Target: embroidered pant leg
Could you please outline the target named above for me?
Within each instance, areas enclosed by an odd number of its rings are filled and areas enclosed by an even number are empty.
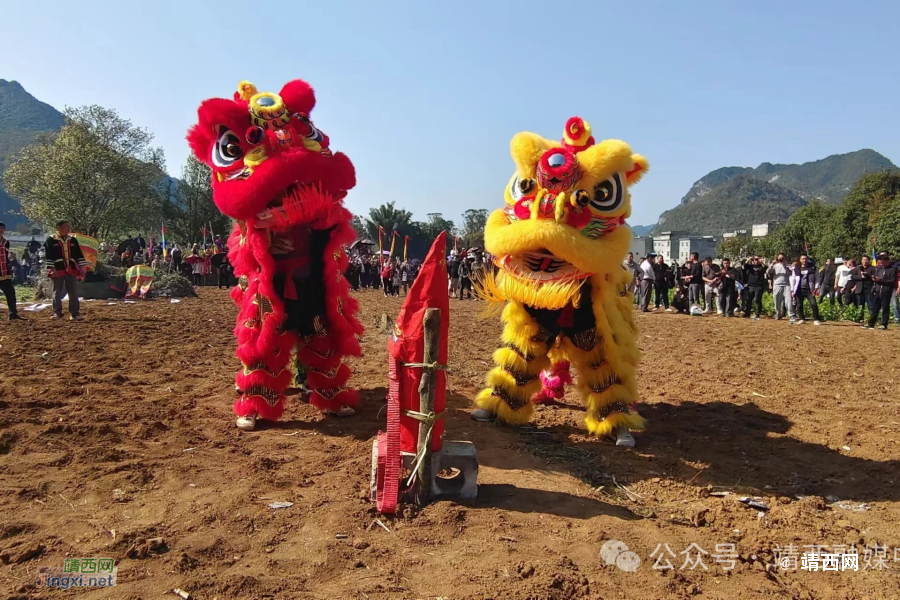
[[[293,375],[289,366],[292,350],[298,342],[298,337],[295,333],[281,330],[280,324],[266,321],[277,318],[273,315],[270,301],[256,292],[257,282],[252,282],[248,298],[240,310],[235,331],[238,341],[237,355],[243,364],[236,376],[236,387],[240,395],[234,405],[234,412],[239,416],[258,415],[261,419],[278,420],[284,412],[284,391],[291,383]]]
[[[360,401],[358,391],[347,387],[347,383],[352,373],[349,367],[342,362],[342,356],[335,351],[336,346],[333,332],[319,322],[316,326],[316,334],[304,338],[304,343],[298,354],[299,361],[306,369],[307,378],[306,383],[311,392],[310,404],[323,411],[338,411],[342,406],[356,407]]]
[[[477,395],[476,402],[479,407],[495,414],[500,420],[513,424],[522,424],[528,422],[534,410],[532,399],[541,389],[540,372],[550,366],[548,355],[550,334],[531,317],[521,303],[511,302],[505,307],[502,318],[504,329],[502,336],[503,345],[493,354],[496,367],[487,374],[487,386]]]

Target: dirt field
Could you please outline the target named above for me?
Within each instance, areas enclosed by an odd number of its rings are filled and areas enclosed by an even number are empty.
[[[0,326],[0,598],[164,598],[173,587],[188,590],[198,599],[508,599],[512,600],[712,598],[876,599],[900,596],[900,331],[867,331],[845,324],[793,327],[782,322],[651,314],[638,316],[644,360],[640,374],[643,412],[650,424],[633,452],[584,435],[580,402],[571,396],[559,405],[539,407],[534,426],[519,430],[471,421],[467,416],[499,334],[499,323],[474,320],[480,303],[452,301],[450,400],[447,439],[474,440],[481,464],[479,498],[468,505],[443,502],[382,520],[390,532],[374,523],[379,516],[367,499],[371,441],[382,424],[386,377],[386,340],[370,325],[384,311],[395,315],[402,301],[362,292],[365,357],[352,363],[363,398],[361,414],[349,420],[325,419],[295,396],[280,426],[247,434],[233,427],[233,308],[224,291],[202,290],[200,299],[124,304],[86,303],[83,323],[51,323],[49,311],[30,315],[31,322]],[[62,567],[65,557],[113,557],[119,567],[117,587],[110,590],[48,591],[34,589],[40,567]],[[773,565],[775,549],[789,544],[806,553],[810,546],[856,545],[861,553],[858,572],[784,572]],[[643,561],[635,573],[604,564],[600,549],[607,540],[623,541]],[[736,568],[716,561],[716,544],[736,544]],[[735,501],[741,495],[760,496],[771,510],[761,513]],[[691,543],[704,551],[703,566],[683,567]],[[883,570],[876,554],[863,554],[876,545],[888,547]],[[668,572],[652,568],[659,554],[676,567]],[[270,510],[272,501],[293,501],[292,508]],[[147,539],[164,538],[150,549]]]

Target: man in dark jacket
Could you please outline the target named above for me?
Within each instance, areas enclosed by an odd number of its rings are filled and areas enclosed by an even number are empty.
[[[871,294],[874,283],[872,279],[875,269],[871,264],[869,255],[861,256],[861,264],[855,268],[851,273],[851,283],[854,288],[854,294],[856,298],[856,304],[860,308],[857,322],[862,323],[866,306],[868,306],[870,317],[874,311]]]
[[[881,318],[881,330],[886,330],[889,319],[889,312],[892,295],[898,290],[898,272],[897,267],[891,265],[889,252],[883,251],[877,255],[877,265],[872,276],[873,283],[872,292],[872,310],[868,322],[864,327],[873,329],[880,312]]]
[[[69,221],[59,221],[56,227],[57,233],[45,241],[45,264],[53,284],[53,299],[54,319],[61,319],[63,315],[62,299],[68,294],[70,319],[74,321],[81,320],[80,313],[80,306],[77,289],[77,280],[84,277],[86,270],[87,264],[77,239],[70,235],[71,229]]]
[[[6,228],[5,223],[0,222],[0,290],[4,294],[9,309],[9,313],[8,317],[10,321],[23,320],[17,313],[17,307],[16,294],[13,282],[13,272],[10,256],[10,243],[4,236]]]
[[[718,278],[721,283],[719,291],[721,311],[724,317],[732,317],[736,306],[738,295],[737,285],[741,278],[740,270],[732,267],[730,259],[726,258],[722,260],[722,264],[718,274]]]
[[[669,305],[670,274],[670,267],[664,261],[664,257],[659,255],[653,267],[655,275],[655,306],[658,310],[662,303],[665,307],[666,312],[671,312],[672,310]]]
[[[835,281],[836,283],[837,266],[833,258],[828,258],[825,265],[819,274],[820,282],[820,299],[827,298],[833,308],[836,298]]]
[[[799,264],[794,268],[792,288],[794,300],[796,304],[797,324],[801,325],[805,323],[804,314],[804,301],[808,301],[812,311],[815,325],[821,325],[821,319],[816,298],[819,292],[819,283],[818,272],[806,254],[801,254]]]
[[[688,299],[691,306],[695,305],[700,306],[703,295],[703,288],[704,284],[703,277],[703,266],[699,260],[699,254],[693,251],[690,262],[686,266],[688,271],[682,278],[688,286]]]
[[[754,320],[758,322],[762,308],[762,298],[764,290],[767,284],[766,272],[766,268],[759,256],[755,256],[748,262],[744,271],[745,282],[746,300],[744,311],[744,317],[749,319],[751,311],[755,308],[755,313]]]

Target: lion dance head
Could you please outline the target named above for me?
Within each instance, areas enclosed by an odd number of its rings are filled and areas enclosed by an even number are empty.
[[[286,84],[279,93],[259,92],[253,84],[243,80],[232,99],[215,98],[204,101],[198,111],[198,123],[191,128],[187,137],[192,150],[198,159],[210,166],[213,172],[212,183],[215,203],[224,214],[241,221],[249,221],[268,208],[280,206],[285,196],[303,188],[312,187],[336,200],[341,200],[355,184],[355,171],[348,157],[341,153],[331,153],[328,137],[313,125],[310,114],[315,104],[315,95],[310,85],[302,80],[295,80]]]
[[[644,156],[633,153],[629,145],[619,140],[606,140],[596,143],[588,123],[578,116],[567,121],[562,141],[557,142],[526,132],[515,135],[511,142],[511,153],[516,169],[505,190],[505,206],[491,213],[485,228],[485,249],[494,255],[499,274],[487,276],[480,286],[482,295],[498,302],[514,300],[539,308],[558,309],[578,299],[583,282],[594,275],[608,274],[621,267],[621,263],[630,246],[632,234],[624,222],[631,214],[630,186],[638,182],[649,167]]]

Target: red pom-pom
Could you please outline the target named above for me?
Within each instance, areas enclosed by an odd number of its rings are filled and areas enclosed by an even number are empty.
[[[568,119],[566,123],[566,132],[568,136],[573,139],[576,139],[581,136],[584,131],[584,122],[582,118],[576,116]]]

